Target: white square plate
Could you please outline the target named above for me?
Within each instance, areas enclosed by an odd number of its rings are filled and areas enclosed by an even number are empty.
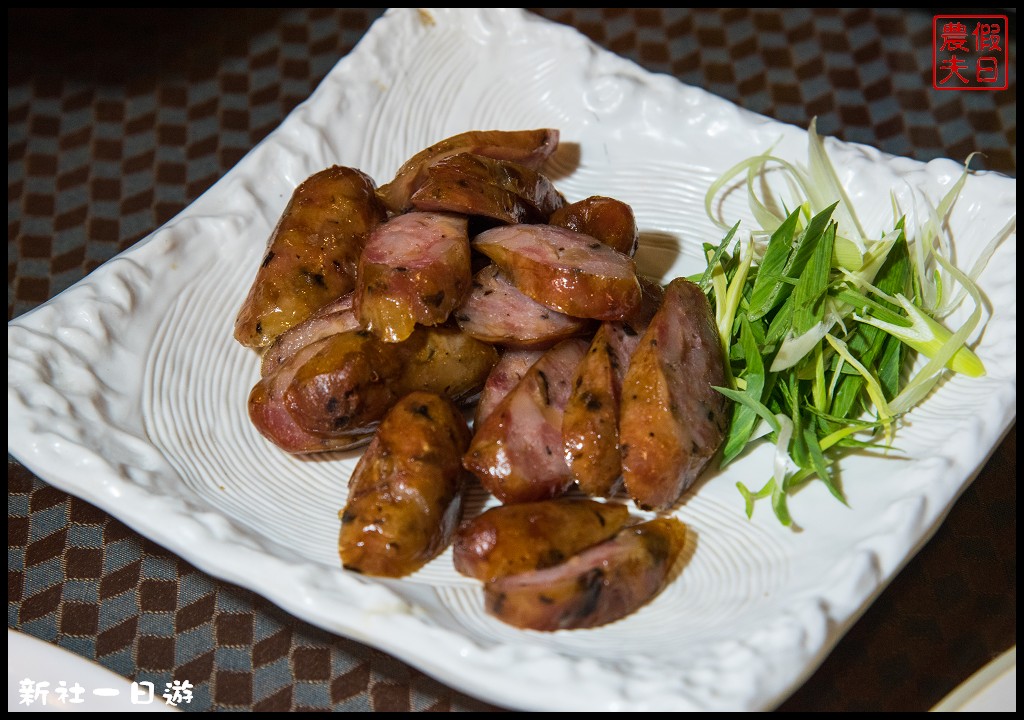
[[[258,375],[258,358],[232,340],[232,322],[263,254],[269,233],[297,183],[332,163],[358,167],[385,183],[405,158],[434,141],[468,129],[560,128],[564,144],[548,168],[570,201],[598,193],[632,203],[642,230],[641,268],[667,278],[699,269],[701,243],[722,237],[703,213],[703,192],[723,169],[778,142],[776,154],[803,162],[807,135],[607,53],[574,31],[517,10],[395,10],[381,19],[304,104],[218,183],[178,217],[50,302],[9,324],[9,450],[42,478],[97,505],[210,573],[250,588],[311,623],[384,649],[461,690],[500,705],[531,710],[627,710],[769,709],[801,683],[908,558],[927,540],[1015,417],[1016,235],[1006,238],[981,279],[992,317],[976,348],[989,370],[982,380],[947,380],[911,415],[897,437],[903,454],[896,458],[849,456],[840,467],[850,509],[834,501],[817,482],[791,498],[791,509],[802,531],[784,530],[764,507],[748,522],[734,482],[757,485],[767,476],[765,454],[754,452],[720,473],[710,473],[674,512],[692,527],[685,566],[667,589],[639,613],[601,629],[543,634],[512,629],[484,614],[480,586],[454,573],[448,553],[402,581],[372,581],[341,571],[336,554],[337,517],[355,455],[340,453],[305,459],[287,456],[262,439],[246,418],[246,398]],[[962,170],[952,161],[919,162],[884,155],[870,148],[830,142],[833,161],[871,233],[890,221],[890,188],[906,208],[921,207],[921,194],[937,201]],[[990,173],[971,176],[949,222],[962,268],[1015,213],[1015,181]],[[738,196],[724,205],[735,216],[747,215]]]

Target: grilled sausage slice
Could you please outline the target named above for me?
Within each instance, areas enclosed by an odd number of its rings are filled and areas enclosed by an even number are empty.
[[[684,545],[686,534],[685,525],[673,518],[659,518],[649,522],[623,529],[614,538],[592,547],[554,567],[502,577],[485,585],[485,606],[488,612],[504,622],[519,628],[547,631],[596,627],[615,621],[639,609],[660,591]]]
[[[400,394],[420,390],[441,394],[457,402],[468,401],[481,390],[489,373],[498,360],[498,352],[493,346],[475,339],[453,327],[438,327],[434,328],[418,328],[409,339],[401,344],[405,349],[405,364],[396,384]]]
[[[492,368],[488,376],[479,398],[474,420],[474,426],[478,429],[502,400],[515,388],[526,373],[545,353],[541,350],[522,350],[506,350]]]
[[[564,340],[547,352],[530,368],[515,388],[503,399],[478,428],[464,459],[464,466],[478,477],[483,485],[503,503],[538,501],[559,496],[571,485],[572,479],[562,451],[562,414],[569,395],[573,375],[588,346],[581,339]]]
[[[579,367],[563,420],[563,438],[567,461],[581,491],[594,497],[610,497],[617,492],[622,470],[618,428],[622,383],[631,357],[639,343],[640,337],[660,305],[664,291],[658,283],[639,275],[644,299],[630,322],[604,322],[594,337],[586,357]]]
[[[469,153],[499,160],[512,161],[532,169],[538,169],[557,149],[560,131],[553,129],[537,129],[517,131],[470,131],[447,138],[419,152],[403,164],[393,180],[380,188],[379,196],[390,211],[398,213],[409,209],[411,195],[426,181],[428,168],[443,159],[459,153]]]
[[[386,342],[400,342],[408,337],[416,324],[437,325],[444,322],[469,288],[471,280],[470,251],[466,217],[445,213],[414,212],[395,217],[376,228],[369,238],[360,258],[355,295],[355,309],[362,325]]]
[[[572,231],[548,225],[511,225],[495,228],[480,234],[473,240],[473,247],[493,260],[517,288],[538,302],[571,316],[604,320],[626,320],[641,303],[641,291],[633,261],[591,237]]]
[[[563,419],[563,438],[566,460],[581,491],[588,495],[608,498],[616,492],[621,474],[621,454],[619,444],[618,420],[622,382],[632,354],[640,340],[639,332],[626,323],[603,323],[596,334],[586,356],[579,366]]]
[[[469,431],[461,412],[449,400],[432,393],[417,392],[404,397],[388,412],[350,479],[348,500],[340,516],[339,554],[346,569],[373,576],[401,577],[417,570],[439,554],[449,545],[460,515],[464,472],[459,461],[469,441]]]
[[[395,386],[405,364],[405,348],[392,348],[365,331],[355,331],[328,337],[316,353],[298,367],[284,393],[283,402],[298,425],[306,431],[324,436],[371,432],[400,395]]]
[[[353,308],[353,294],[349,293],[317,310],[306,320],[281,334],[264,353],[261,365],[261,376],[265,377],[278,369],[291,357],[302,348],[331,335],[359,329],[360,325]]]
[[[672,505],[695,480],[723,441],[728,419],[726,399],[711,387],[725,385],[722,349],[710,306],[699,286],[679,277],[669,284],[660,308],[652,320],[631,360],[623,383],[620,419],[620,439],[625,487],[639,507],[661,510]]]
[[[384,343],[367,331],[353,331],[329,336],[301,349],[274,372],[260,380],[250,393],[249,412],[252,422],[263,435],[283,449],[292,453],[306,453],[345,449],[364,443],[387,411],[403,395],[416,390],[444,393],[455,399],[469,398],[480,389],[497,358],[494,348],[450,328],[419,328],[403,343]]]
[[[465,333],[484,341],[516,348],[547,348],[564,339],[585,334],[592,330],[593,321],[566,315],[537,302],[518,290],[500,271],[496,265],[489,265],[478,272],[474,277],[471,289],[453,315]]]
[[[283,332],[307,319],[314,311],[351,291],[355,285],[356,267],[367,235],[386,218],[386,211],[376,195],[373,180],[356,169],[334,166],[311,176],[296,189],[269,241],[269,247],[235,323],[234,336],[243,345],[255,348],[267,347]]]
[[[486,582],[508,575],[547,568],[561,563],[585,549],[614,536],[629,520],[629,512],[625,506],[592,501],[559,499],[539,502],[493,507],[471,521],[464,522],[458,530],[454,541],[453,558],[456,571]]]
[[[295,419],[285,400],[296,374],[310,359],[326,348],[331,338],[324,338],[300,349],[279,368],[265,377],[252,389],[248,401],[248,410],[251,421],[260,433],[280,448],[291,453],[300,454],[350,449],[365,444],[372,434],[372,429],[347,432],[343,430],[335,433],[321,434],[307,430]]]
[[[485,217],[507,224],[547,222],[551,214],[563,206],[565,201],[549,179],[534,170],[518,164],[465,153],[461,153],[439,161],[428,168],[428,178],[412,196],[411,203],[415,209],[429,211],[445,211]]]
[[[551,225],[563,227],[593,237],[617,251],[630,257],[636,254],[639,240],[639,234],[632,208],[627,204],[615,199],[601,196],[593,196],[565,206],[555,211],[548,221]]]

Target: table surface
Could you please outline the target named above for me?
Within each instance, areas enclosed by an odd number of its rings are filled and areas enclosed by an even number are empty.
[[[20,10],[8,10],[9,195],[8,318],[16,317],[49,299],[174,216],[225,173],[304,99],[383,11],[379,9],[207,10]],[[381,652],[301,622],[253,593],[209,576],[87,503],[50,486],[9,456],[9,626],[85,656],[128,678],[189,679],[196,687],[190,710],[477,710],[491,707],[447,687]],[[1016,86],[1013,66],[1007,91],[941,92],[932,89],[931,13],[909,10],[539,10],[541,15],[576,27],[596,42],[655,71],[668,73],[759,113],[804,127],[816,114],[821,132],[922,160],[985,153],[976,166],[1016,176]],[[927,710],[986,662],[1016,643],[1015,425],[929,543],[915,556],[781,710]],[[1016,57],[1014,14],[1007,43],[1011,59]]]

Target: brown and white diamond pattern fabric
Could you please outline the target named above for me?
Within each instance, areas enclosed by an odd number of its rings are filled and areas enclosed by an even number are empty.
[[[352,711],[483,710],[494,709],[456,692],[383,653],[307,625],[248,591],[214,580],[87,503],[40,482],[19,466],[9,467],[9,625],[94,660],[123,676],[163,689],[167,682],[188,680],[195,688],[189,710],[223,709]]]
[[[319,9],[257,11],[135,9],[123,11],[13,11],[9,20],[23,27],[11,37],[9,66],[8,127],[9,200],[17,209],[9,214],[9,319],[45,301],[173,217],[225,173],[311,93],[337,60],[349,51],[382,10],[342,11]],[[45,34],[47,48],[61,47],[59,54],[33,45],[33,29]],[[102,28],[95,37],[82,37],[76,22]],[[139,40],[151,31],[152,44]],[[188,44],[178,42],[182,34],[191,38]]]
[[[684,82],[708,90],[754,112],[803,127],[816,115],[822,132],[852,142],[867,143],[890,153],[926,161],[940,156],[961,160],[981,146],[988,157],[975,159],[976,166],[1015,174],[1015,91],[942,93],[931,90],[931,12],[900,9],[851,9],[831,8],[774,10],[750,8],[704,9],[651,8],[628,11],[624,9],[544,9],[536,10],[547,18],[579,27],[589,38],[655,71],[673,74]]]

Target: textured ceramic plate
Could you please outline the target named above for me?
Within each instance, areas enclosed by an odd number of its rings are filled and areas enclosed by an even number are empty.
[[[734,482],[760,483],[767,458],[756,452],[721,473],[712,473],[674,510],[693,530],[682,567],[669,587],[641,612],[602,629],[544,634],[514,630],[484,615],[479,586],[453,573],[449,552],[407,580],[377,583],[340,571],[334,546],[353,454],[301,459],[285,456],[260,437],[246,419],[245,399],[258,374],[257,357],[231,340],[233,319],[262,257],[268,235],[296,184],[333,163],[355,166],[386,182],[406,157],[440,138],[469,129],[558,127],[565,143],[548,168],[572,201],[598,192],[632,203],[642,229],[641,267],[666,278],[698,269],[700,243],[722,236],[704,216],[701,200],[710,181],[730,165],[777,142],[778,155],[804,160],[805,132],[756,116],[698,89],[655,75],[596,47],[576,32],[517,11],[395,10],[384,17],[282,126],[180,216],[52,301],[9,324],[9,449],[35,473],[97,505],[214,575],[253,589],[306,620],[388,651],[459,689],[498,704],[527,710],[766,709],[780,701],[814,669],[846,629],[936,527],[1015,417],[1016,235],[1005,240],[981,280],[992,317],[976,348],[990,371],[986,379],[945,381],[901,429],[899,458],[851,457],[841,466],[849,510],[812,484],[790,503],[801,531],[783,530],[764,507],[748,522]],[[890,217],[890,188],[911,211],[940,196],[961,170],[952,160],[921,163],[882,155],[869,148],[830,143],[829,148],[856,205],[876,233]],[[1015,181],[992,175],[971,176],[949,222],[961,266],[968,267],[983,245],[1015,212]],[[739,193],[725,201],[726,214],[745,215]]]

